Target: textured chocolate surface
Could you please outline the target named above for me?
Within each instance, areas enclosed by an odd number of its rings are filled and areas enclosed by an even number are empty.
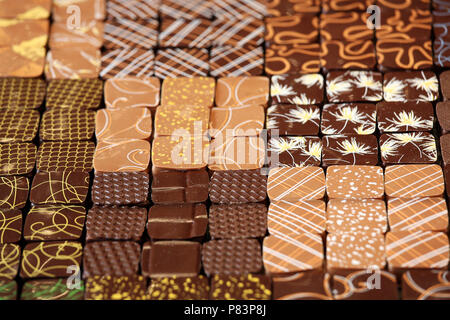
[[[136,275],[116,276],[105,275],[105,276],[96,275],[88,278],[86,281],[86,285],[85,300],[147,300],[148,296],[146,292],[147,281],[146,281],[145,277]]]
[[[147,225],[148,235],[153,239],[165,239],[180,240],[201,237],[205,235],[208,223],[208,217],[206,208],[204,204],[199,203],[197,204],[179,204],[157,205],[152,206],[149,211]]]
[[[209,276],[214,275],[238,275],[250,273],[258,273],[262,268],[261,251],[261,247],[259,243],[256,239],[226,239],[222,240],[212,240],[203,244],[202,255],[202,260],[205,273]]]
[[[332,300],[332,295],[330,285],[330,276],[320,271],[307,271],[285,276],[281,276],[273,277],[272,279],[273,299],[278,300]]]
[[[78,109],[73,110],[66,108],[54,108],[44,113],[40,128],[40,139],[47,141],[65,141],[88,140],[92,138],[94,133],[95,122],[94,118],[95,114],[93,111]]]
[[[365,135],[374,134],[376,129],[376,106],[373,104],[359,103],[361,104],[327,104],[323,106],[321,121],[321,132],[328,135],[339,134],[354,134]]]
[[[22,230],[22,214],[20,210],[0,209],[0,243],[12,243],[19,242],[21,238]]]
[[[176,276],[179,277],[190,277],[197,276],[200,271],[201,265],[201,246],[199,242],[179,241],[157,241],[159,242],[152,243],[148,242],[144,244],[141,259],[141,268],[143,275],[149,276],[153,278]]]
[[[347,102],[370,101],[378,101],[382,100],[382,75],[380,72],[366,71],[332,71],[327,74],[326,85],[326,91],[329,102]]]
[[[208,278],[202,275],[194,277],[165,277],[152,279],[148,291],[150,301],[151,300],[207,300],[210,288]]]
[[[66,240],[78,240],[81,238],[84,226],[86,215],[86,210],[83,206],[65,205],[62,204],[58,205],[45,205],[32,207],[25,219],[23,234],[25,240],[30,241],[43,241]]]
[[[147,209],[138,207],[116,207],[118,206],[108,207],[94,206],[89,210],[86,222],[86,241],[101,240],[128,240],[139,241],[144,232],[147,215]]]
[[[362,0],[364,1],[358,0],[322,0],[322,8],[324,12],[335,11],[353,11],[351,10],[359,11],[363,11],[369,6],[375,2],[374,0]]]
[[[46,142],[42,143],[38,151],[37,162],[37,171],[50,172],[69,170],[67,171],[75,171],[88,172],[92,170],[93,165],[92,163],[95,147],[93,142],[85,141],[80,141],[76,142]]]
[[[158,33],[158,20],[146,19],[133,20],[121,18],[116,18],[114,19],[109,19],[105,22],[104,29],[104,47],[108,49],[121,48],[132,48],[136,47],[142,49],[151,49],[156,46]]]
[[[81,287],[69,288],[69,285],[72,283],[66,279],[61,278],[59,279],[46,279],[32,280],[25,282],[24,286],[23,286],[20,298],[22,300],[84,300],[84,282],[80,280],[79,286]]]
[[[83,266],[84,268],[83,277],[88,278],[92,276],[129,276],[138,273],[140,250],[140,246],[138,243],[130,241],[102,241],[98,242],[86,243],[83,256]]]
[[[239,170],[237,171],[217,171],[212,174],[209,189],[209,197],[213,203],[229,204],[233,204],[255,202],[260,202],[266,200],[266,189],[267,177],[260,172],[260,170]]]
[[[245,1],[223,0],[216,0],[214,8],[214,14],[216,18],[221,19],[241,19],[246,16],[249,15],[256,18],[261,19],[267,14],[266,5],[265,7],[266,1],[262,0],[249,0]]]
[[[3,111],[0,114],[0,142],[4,143],[17,142],[21,142],[32,141],[35,137],[37,133],[39,125],[39,112],[32,110],[19,110],[10,108],[12,109],[1,110]]]
[[[104,79],[134,77],[143,78],[152,76],[154,72],[154,52],[151,50],[146,50],[138,48],[117,48],[104,51],[101,58],[101,66],[100,77]]]
[[[227,77],[250,76],[257,76],[262,75],[264,66],[263,48],[250,45],[246,45],[242,47],[238,47],[227,45],[226,46],[214,47],[211,50],[211,55],[209,61],[210,75],[216,77]]]
[[[271,166],[290,167],[309,165],[318,166],[321,164],[322,148],[322,143],[320,138],[314,137],[291,136],[289,137],[270,138],[268,145],[268,158],[269,156]]]
[[[155,116],[155,136],[169,136],[174,135],[178,132],[185,132],[192,135],[197,134],[203,134],[208,128],[210,113],[210,108],[207,106],[161,106],[157,108]]]
[[[445,166],[446,166],[450,165],[450,134],[447,134],[440,137],[440,144],[443,162]]]
[[[211,25],[211,21],[204,19],[184,20],[186,19],[173,19],[167,18],[162,20],[158,41],[160,47],[176,47],[180,48],[184,47],[207,48],[211,46],[212,40],[212,34],[213,28]]]
[[[42,79],[11,78],[0,79],[0,108],[18,108],[35,109],[39,108],[42,104],[45,96],[46,84]]]
[[[315,105],[302,105],[279,104],[271,106],[267,110],[266,125],[267,129],[271,131],[277,128],[279,136],[290,135],[318,135],[319,132],[321,112],[319,107]]]
[[[380,144],[380,148],[381,158],[384,164],[419,163],[432,163],[436,162],[438,158],[437,153],[437,146],[435,138],[432,134],[425,132],[414,132],[410,133],[401,133],[385,134],[381,135],[379,142]]]
[[[91,193],[93,202],[98,205],[120,205],[141,204],[145,204],[148,202],[149,184],[149,174],[144,172],[96,172],[95,175]]]
[[[322,142],[323,147],[322,154],[322,162],[324,166],[335,165],[376,165],[378,162],[378,143],[377,138],[373,135],[351,135],[343,136],[337,135],[339,136],[327,136],[323,137]]]
[[[56,241],[54,242],[37,242],[27,244],[24,248],[22,254],[20,277],[25,279],[32,278],[54,278],[65,277],[73,273],[73,271],[80,272],[81,258],[83,251],[81,243],[68,241]],[[67,271],[69,267],[74,269],[71,273]]]
[[[429,102],[386,102],[384,101],[377,104],[377,117],[378,127],[381,132],[394,132],[429,131],[433,129],[434,121],[434,112],[432,104]],[[439,118],[439,107],[437,107],[437,114]]]
[[[450,100],[450,71],[445,71],[440,74],[440,79],[441,89],[442,95],[445,101]]]
[[[51,80],[48,85],[46,99],[46,109],[59,108],[74,108],[95,109],[99,108],[102,97],[103,82],[98,79],[65,79],[61,80]]]
[[[20,4],[17,3],[12,0],[7,0],[2,3],[0,7],[0,16],[3,18],[17,18],[40,19],[48,19],[50,14],[50,10],[52,2],[51,0],[27,0]]]
[[[271,81],[270,92],[272,100],[272,104],[279,103],[286,103],[300,105],[308,105],[322,102],[324,95],[324,80],[322,75],[317,73],[313,74],[296,75],[290,74],[272,76]]]
[[[90,179],[88,173],[82,172],[61,171],[59,172],[39,172],[34,176],[30,194],[30,201],[35,204],[53,204],[57,203],[78,204],[84,203],[87,197]]]
[[[19,245],[13,244],[8,243],[6,244],[0,244],[0,279],[14,279],[18,272],[19,268],[19,264],[21,256],[21,249]]]
[[[405,300],[450,300],[450,283],[449,272],[446,270],[409,270],[402,274],[402,298]]]
[[[449,133],[450,131],[450,102],[444,101],[446,102],[438,102],[436,106],[436,110],[437,118],[441,127],[443,133]]]
[[[249,204],[227,205],[212,205],[209,210],[209,231],[212,239],[224,239],[247,238],[258,238],[266,236],[267,224],[267,208],[265,204],[259,203],[247,203]]]
[[[175,77],[190,77],[207,76],[209,70],[208,55],[208,51],[205,49],[192,48],[188,49],[177,48],[159,49],[155,58],[155,76],[161,79],[168,77],[174,78]]]
[[[246,275],[237,276],[223,275],[213,275],[211,282],[210,300],[270,300],[271,296],[271,280],[268,276],[248,274]]]
[[[0,177],[0,208],[9,209],[20,209],[24,207],[26,203],[28,198],[29,186],[29,180],[25,177]]]
[[[284,1],[276,0],[266,1],[266,6],[268,15],[272,16],[276,16],[295,15],[299,13],[316,13],[320,12],[321,8],[321,0],[294,0]]]
[[[7,144],[0,144],[0,176],[7,175],[23,175],[31,173],[34,167],[36,159],[36,146],[31,143],[11,143]]]

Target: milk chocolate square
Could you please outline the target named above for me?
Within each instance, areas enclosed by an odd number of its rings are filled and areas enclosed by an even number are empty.
[[[103,82],[99,79],[64,79],[60,80],[51,80],[48,85],[46,99],[46,109],[61,108],[71,108],[92,109],[96,109],[99,107],[102,100]]]
[[[208,77],[179,77],[175,78],[167,78],[163,81],[161,95],[161,106],[177,106],[181,107],[188,106],[201,106],[212,107],[214,102],[215,86],[215,79]]]
[[[209,61],[210,75],[216,77],[228,77],[251,76],[258,76],[263,74],[264,60],[264,56],[262,47],[259,47],[248,45],[242,47],[226,45],[228,46],[212,47]]]
[[[90,141],[71,141],[69,142],[43,142],[38,151],[36,167],[38,171],[46,172],[65,171],[77,171],[88,172],[92,170],[95,147],[94,143]]]
[[[299,135],[303,136],[310,135],[318,135],[319,131],[321,114],[320,108],[315,105],[300,105],[279,104],[271,106],[267,109],[266,128],[273,134],[278,129],[278,135],[282,136],[287,135]]]
[[[348,104],[327,104],[323,106],[321,124],[321,132],[326,135],[341,134],[352,134],[365,135],[374,134],[376,129],[376,107],[374,104],[360,103],[356,104],[350,103]]]
[[[384,194],[384,185],[383,168],[375,166],[347,165],[343,166],[337,165],[335,166],[330,166],[327,170],[326,185],[328,198],[332,199],[335,198],[340,199],[349,198],[353,199],[382,198]]]
[[[145,19],[133,20],[122,18],[117,18],[115,19],[108,19],[104,25],[104,46],[106,49],[123,48],[132,48],[151,49],[156,47],[158,39],[158,21],[153,19]]]
[[[160,101],[160,79],[153,77],[142,79],[131,77],[120,79],[117,78],[109,79],[105,82],[104,93],[105,104],[107,109],[122,109],[146,107],[155,107],[159,105]]]
[[[450,300],[450,281],[447,270],[438,270],[432,269],[430,270],[409,270],[402,274],[402,298],[405,300]]]
[[[52,17],[54,21],[60,22],[64,22],[71,18],[71,13],[70,9],[72,5],[77,5],[81,16],[81,21],[104,20],[106,15],[105,6],[105,0],[92,0],[88,1],[84,0],[81,1],[77,0],[53,0],[52,13]]]
[[[210,20],[202,19],[201,18],[192,20],[164,18],[162,21],[158,38],[158,43],[160,47],[176,47],[180,48],[184,47],[191,48],[207,48],[211,46],[212,42],[212,36],[213,28]]]
[[[30,173],[34,168],[36,160],[36,146],[31,143],[10,143],[6,144],[0,144],[0,176],[17,175],[25,175]]]
[[[267,191],[269,197],[271,201],[278,201],[283,200],[288,201],[311,200],[315,200],[322,199],[325,193],[325,176],[322,168],[310,166],[308,167],[274,168],[270,170],[268,178]]]
[[[380,144],[380,148],[381,158],[384,164],[396,164],[419,163],[433,163],[437,161],[438,157],[435,137],[431,134],[427,132],[412,132],[410,133],[399,133],[385,134],[381,135],[379,142]]]
[[[277,138],[273,137],[269,139],[267,152],[270,166],[288,167],[307,166],[313,165],[318,167],[321,163],[322,151],[322,143],[320,138],[315,137],[291,136],[289,137],[279,137]]]
[[[439,96],[439,85],[438,80],[434,72],[430,71],[410,71],[408,72],[388,72],[384,74],[383,85],[383,92],[385,101],[395,101],[399,102],[414,101],[435,101]]]
[[[104,141],[128,139],[140,139],[144,140],[149,139],[152,133],[152,124],[151,113],[148,108],[131,108],[129,109],[101,109],[97,111],[95,120],[96,136],[98,141]]]
[[[382,100],[382,75],[380,72],[366,71],[332,71],[327,74],[326,85],[326,91],[329,102],[353,102],[376,101]]]
[[[208,217],[205,205],[201,203],[195,204],[179,204],[155,205],[151,207],[148,215],[147,228],[148,235],[153,239],[178,240],[189,239],[201,237],[205,235],[208,223]]]
[[[45,47],[47,43],[49,30],[49,20],[31,20],[9,19],[0,19],[1,22],[0,27],[0,47],[13,46],[20,46],[22,42],[29,43],[33,47]]]
[[[160,241],[152,243],[148,242],[144,244],[141,257],[141,268],[143,275],[154,278],[174,276],[181,277],[191,277],[196,276],[199,274],[201,266],[201,246],[199,242],[181,241]]]
[[[287,233],[276,233],[264,238],[263,247],[263,260],[266,273],[274,275],[312,270],[317,269],[321,269],[324,259],[323,242],[321,236],[309,233],[297,234]]]
[[[106,12],[108,17],[116,18],[126,18],[135,20],[139,19],[158,18],[158,11],[161,4],[161,0],[108,0],[106,4]]]
[[[210,300],[270,300],[271,296],[271,280],[269,276],[261,275],[248,274],[246,275],[237,276],[215,275],[211,281],[211,285]]]
[[[324,80],[321,74],[315,73],[317,74],[291,75],[293,74],[277,75],[271,77],[271,84],[270,91],[272,102],[272,104],[276,104],[281,103],[285,104],[307,105],[321,103],[324,97]]]
[[[48,80],[53,79],[69,79],[92,78],[97,78],[100,71],[100,61],[101,55],[100,50],[89,46],[81,46],[74,48],[75,47],[54,48],[49,51],[46,58],[45,75]]]
[[[274,44],[269,45],[266,49],[265,56],[265,73],[268,75],[277,75],[293,73],[300,73],[304,74],[311,73],[318,73],[320,70],[320,45],[317,43],[310,43],[308,44],[282,45]]]
[[[449,262],[449,240],[447,234],[442,232],[423,231],[418,230],[416,231],[391,231],[386,234],[386,253],[388,265],[390,270],[397,271],[408,269],[428,269],[432,268],[441,269],[447,269]]]
[[[176,106],[161,106],[156,110],[155,119],[155,136],[174,136],[187,134],[194,135],[204,135],[209,127],[210,108],[207,106],[182,106],[178,105]]]
[[[442,168],[440,166],[433,164],[408,164],[406,165],[397,165],[387,166],[385,170],[385,191],[387,196],[392,197],[408,198],[427,197],[442,196],[444,192],[444,180]]]
[[[0,5],[0,18],[14,18],[21,19],[25,20],[48,19],[50,14],[50,9],[52,5],[52,0],[24,0],[19,3],[14,0],[5,0]]]
[[[23,234],[25,241],[44,241],[67,240],[80,240],[83,231],[86,215],[86,209],[81,206],[58,204],[53,205],[35,206],[30,210],[25,219]],[[60,275],[64,277],[69,275]]]
[[[96,48],[101,48],[104,42],[104,26],[103,22],[94,20],[90,21],[83,22],[79,27],[68,27],[65,22],[55,22],[51,24],[49,44],[50,49],[59,48],[63,48],[75,44],[81,46],[90,46]]]
[[[312,233],[322,235],[325,231],[326,216],[325,207],[325,202],[321,200],[313,200],[291,201],[282,200],[271,202],[268,212],[268,230],[270,234],[294,234],[299,235],[305,233]]]
[[[255,18],[251,16],[246,16],[238,21],[226,19],[222,20],[218,19],[213,21],[212,25],[213,29],[211,35],[212,45],[219,47],[223,46],[242,47],[245,45],[258,46],[262,45],[264,41],[264,32],[265,28],[264,21]]]
[[[117,48],[115,49],[106,50],[102,53],[101,62],[101,66],[100,77],[104,79],[116,78],[120,78],[122,79],[131,77],[142,78],[147,78],[153,76],[154,70],[155,56],[153,50],[146,50],[138,48]]]
[[[86,281],[86,291],[84,297],[85,300],[148,300],[148,295],[146,291],[147,284],[147,280],[145,277],[136,275],[118,276],[103,275],[96,275],[88,278]]]
[[[266,106],[269,98],[269,78],[260,76],[262,77],[234,77],[218,78],[215,93],[215,102],[217,107],[232,107],[252,104]]]
[[[7,177],[0,177],[0,208],[5,209],[20,209],[24,207],[26,203],[28,198],[29,186],[29,180],[25,177],[18,177],[11,176]]]
[[[329,40],[321,42],[320,64],[323,69],[328,71],[332,70],[341,69],[348,70],[348,69],[371,70],[375,68],[376,64],[375,46],[372,40],[357,40],[353,41],[339,40]]]
[[[19,245],[14,244],[10,243],[2,244],[0,242],[0,278],[5,279],[14,279],[18,272],[21,255],[21,249]]]
[[[208,1],[200,0],[191,0],[188,7],[186,3],[180,0],[161,0],[160,13],[161,18],[172,18],[174,19],[183,18],[191,20],[197,18],[202,18],[211,19],[213,14],[212,8],[212,4]]]
[[[88,140],[92,138],[94,134],[95,122],[95,114],[93,111],[82,109],[54,108],[45,112],[42,118],[39,135],[41,140],[48,141],[67,141]]]
[[[329,274],[325,274],[319,270],[312,270],[310,271],[306,271],[284,276],[283,275],[272,277],[273,300],[332,300],[332,294],[330,291],[330,278]]]
[[[322,162],[324,166],[335,165],[376,165],[378,162],[378,143],[377,138],[373,135],[349,135],[345,136],[337,135],[333,135],[329,136],[324,136],[322,139],[323,150],[322,151]]]
[[[450,131],[450,101],[446,101],[442,102],[438,102],[436,106],[436,114],[443,134],[449,133]]]
[[[0,243],[16,243],[21,240],[22,230],[22,212],[19,210],[0,209]]]
[[[29,109],[37,109],[42,105],[45,95],[46,83],[43,79],[11,78],[7,78],[1,79],[0,77],[0,108]]]
[[[434,112],[432,104],[429,102],[388,102],[384,101],[377,104],[377,117],[378,127],[381,133],[390,132],[399,132],[430,131],[433,129],[434,121]],[[439,111],[437,111],[438,116],[439,118]]]
[[[27,42],[23,42],[15,47],[4,47],[0,48],[0,59],[3,63],[0,67],[0,78],[8,77],[29,78],[40,77],[44,71],[46,50],[44,46],[40,47],[32,47]]]
[[[190,48],[186,49],[182,48],[167,48],[163,49],[158,49],[155,60],[155,76],[161,79],[164,79],[168,77],[172,78],[181,77],[192,77],[207,76],[209,71],[208,51],[206,49]]]
[[[395,231],[412,231],[416,230],[429,231],[446,231],[448,228],[448,211],[445,199],[441,198],[429,197],[431,198],[419,198],[411,199],[393,198],[388,200],[388,215],[390,230]]]
[[[318,41],[319,28],[319,18],[314,14],[308,14],[299,14],[287,16],[282,16],[266,18],[266,27],[265,40],[266,46],[272,44],[287,45],[311,43]]]
[[[144,172],[148,171],[150,161],[151,149],[150,144],[147,140],[131,139],[126,140],[123,139],[119,140],[100,140],[97,145],[94,156],[93,165],[96,172]],[[110,160],[114,158],[114,162]]]
[[[226,135],[239,136],[256,136],[260,134],[264,128],[265,116],[264,108],[262,106],[248,105],[249,106],[235,107],[216,107],[211,109],[211,113],[209,125],[209,133],[213,139],[218,136],[226,137]]]
[[[202,275],[189,277],[175,277],[177,276],[156,278],[152,279],[148,290],[149,300],[207,300],[210,289],[208,278]]]
[[[377,54],[377,60],[380,70],[384,71],[393,69],[394,70],[398,69],[409,70],[429,69],[433,66],[432,43],[431,39],[420,39],[410,38],[404,39],[387,38],[383,39],[377,40],[376,48]]]
[[[17,142],[23,142],[32,141],[36,136],[39,126],[39,120],[40,116],[38,112],[34,110],[4,109],[0,114],[0,142],[4,143]]]

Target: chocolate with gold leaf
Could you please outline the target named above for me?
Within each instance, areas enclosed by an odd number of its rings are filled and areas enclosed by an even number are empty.
[[[223,275],[214,275],[211,281],[211,290],[209,296],[211,300],[271,300],[271,281],[270,277],[263,275],[246,274],[246,275],[237,276]]]
[[[20,210],[0,209],[0,243],[16,243],[20,241],[22,232],[22,213]]]
[[[47,90],[46,103],[46,109],[61,108],[72,108],[93,109],[97,109],[100,105],[102,98],[103,82],[99,79],[63,79],[59,80],[50,80]]]
[[[207,106],[189,106],[178,105],[174,106],[161,106],[157,108],[155,116],[155,136],[174,136],[180,134],[201,135],[205,134],[209,126],[210,108]]]
[[[161,92],[161,106],[201,106],[212,107],[214,102],[215,80],[210,77],[178,77],[176,78],[168,78],[163,81]]]
[[[288,45],[312,43],[317,41],[319,32],[318,28],[319,20],[317,16],[313,14],[297,14],[295,15],[266,18],[266,29],[265,40],[266,46],[271,44]]]
[[[0,301],[11,300],[16,300],[17,298],[17,284],[15,280],[0,280]]]
[[[328,40],[321,43],[320,64],[323,69],[329,71],[329,70],[342,69],[346,70],[350,69],[363,70],[371,70],[375,68],[376,64],[375,48],[372,40],[358,40],[354,41],[340,40]]]
[[[47,42],[49,29],[49,20],[32,20],[10,19],[0,19],[0,46],[15,46],[23,44],[21,43],[26,43],[31,46],[36,47],[45,47]]]
[[[93,111],[81,109],[57,108],[53,108],[53,109],[46,111],[43,115],[40,127],[40,131],[39,134],[41,139],[45,141],[65,141],[88,140],[93,137],[95,125],[95,114]]]
[[[29,186],[29,181],[26,177],[6,176],[4,177],[0,177],[0,208],[5,209],[20,209],[24,207],[26,203],[28,198]]]
[[[25,175],[31,173],[34,167],[36,160],[36,146],[31,143],[10,143],[6,144],[0,144],[0,176],[11,175]]]
[[[192,277],[165,277],[152,279],[148,291],[150,301],[151,300],[207,300],[210,288],[208,278],[202,275]]]
[[[0,279],[14,279],[18,273],[20,260],[21,256],[21,249],[19,245],[14,244],[10,243],[2,244],[0,242]]]
[[[65,277],[69,275],[68,270],[69,266],[73,270],[71,274],[74,272],[80,272],[81,259],[83,251],[81,243],[69,241],[56,241],[54,242],[40,242],[28,243],[23,250],[21,264],[20,277],[25,279],[32,278],[54,278]]]
[[[81,279],[79,283],[78,281],[78,286],[70,287],[71,283],[70,280],[63,278],[57,279],[46,279],[30,280],[25,282],[23,286],[20,298],[22,300],[84,300],[84,283]]]
[[[38,150],[36,170],[46,172],[66,171],[88,172],[92,170],[93,166],[93,159],[95,147],[93,142],[89,141],[72,141],[68,142],[43,142]]]
[[[38,109],[42,104],[45,96],[46,88],[46,84],[44,80],[32,78],[31,79],[23,78],[0,78],[0,108]]]
[[[95,275],[87,278],[84,298],[87,300],[148,300],[148,295],[146,291],[147,281],[144,276],[132,275],[122,276],[100,275]]]
[[[265,72],[269,75],[279,75],[289,73],[318,73],[320,70],[320,45],[316,43],[312,43],[308,44],[285,45],[271,44],[266,48],[265,59]]]
[[[40,116],[38,112],[34,110],[24,110],[14,109],[9,109],[3,110],[0,114],[0,142],[4,143],[15,142],[21,142],[32,141],[36,136],[39,126],[39,118]]]
[[[86,209],[81,206],[58,204],[54,205],[33,206],[25,218],[24,230],[23,231],[24,239],[28,241],[42,241],[65,240],[79,240],[82,234],[86,215]]]
[[[310,271],[306,271],[284,276],[282,275],[274,277],[272,279],[273,299],[278,300],[331,300],[332,296],[330,284],[330,278],[329,274],[325,274],[321,271],[315,270]]]

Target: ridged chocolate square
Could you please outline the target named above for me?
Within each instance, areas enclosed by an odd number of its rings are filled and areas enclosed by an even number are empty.
[[[15,142],[19,142],[32,141],[35,137],[37,133],[39,126],[39,120],[40,116],[38,112],[34,110],[27,110],[7,109],[0,112],[0,142],[4,143]]]
[[[45,96],[46,84],[42,79],[32,78],[34,79],[20,78],[4,78],[0,80],[0,108],[37,109],[42,105]]]
[[[94,134],[95,124],[95,114],[93,111],[81,109],[55,108],[45,112],[43,115],[40,130],[40,138],[45,141],[65,141],[88,140],[92,138]]]
[[[48,85],[46,99],[46,109],[59,108],[72,108],[93,109],[97,109],[100,105],[103,92],[103,82],[98,79],[65,79],[61,80],[51,80]]]
[[[45,142],[40,145],[37,158],[37,170],[45,172],[66,171],[64,170],[80,172],[88,172],[92,170],[93,164],[92,164],[95,147],[94,143],[89,141],[73,141],[69,142]]]
[[[31,173],[35,165],[36,159],[36,146],[31,143],[10,143],[6,144],[0,144],[0,176],[7,175],[25,175]]]

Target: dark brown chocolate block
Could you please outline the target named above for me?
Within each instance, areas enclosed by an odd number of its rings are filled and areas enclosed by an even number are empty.
[[[39,125],[39,118],[40,116],[38,111],[32,110],[5,109],[0,112],[0,142],[4,143],[15,142],[21,142],[32,141],[35,137],[37,133]]]
[[[258,273],[262,268],[261,246],[257,239],[225,239],[223,240],[212,240],[203,244],[202,255],[202,260],[205,273],[209,276],[218,274],[219,275],[240,275],[250,273]]]
[[[436,106],[436,112],[439,123],[441,127],[442,133],[445,134],[450,132],[450,101],[447,101],[443,102],[438,102]]]
[[[92,188],[92,201],[98,205],[135,205],[148,203],[149,183],[149,174],[144,172],[96,172]]]
[[[0,209],[0,243],[14,243],[19,242],[21,238],[22,228],[22,213],[20,210]]]
[[[36,146],[31,143],[10,143],[6,144],[0,144],[0,176],[19,175],[25,175],[31,173],[34,167],[36,160]]]
[[[154,167],[152,171],[153,175],[151,198],[153,202],[159,204],[182,203],[193,203],[206,201],[208,197],[209,176],[206,170],[207,169],[182,171],[175,170],[159,169]]]
[[[31,188],[30,197],[30,201],[35,204],[54,204],[58,203],[71,204],[81,204],[85,202],[89,188],[89,173],[83,172],[59,171],[61,172],[38,172],[34,177]]]
[[[377,39],[390,38],[403,39],[407,38],[420,39],[431,39],[432,21],[432,16],[430,10],[419,10],[414,4],[409,6],[396,9],[388,8],[382,8],[380,16],[380,28],[376,30]],[[407,3],[405,0],[401,2]]]
[[[39,108],[42,104],[45,96],[46,84],[44,80],[35,78],[36,79],[18,78],[4,78],[0,80],[0,108],[34,109]]]
[[[441,73],[440,78],[440,86],[443,97],[445,101],[450,100],[450,71],[445,71]]]
[[[148,296],[146,290],[147,284],[147,280],[145,277],[137,275],[119,276],[108,276],[110,275],[100,276],[96,275],[88,278],[86,282],[85,300],[147,300]]]
[[[93,164],[93,157],[95,149],[94,143],[89,141],[74,141],[70,142],[43,142],[39,149],[37,159],[37,170],[45,172],[66,171],[64,170],[80,172],[88,172],[92,170]]]
[[[378,161],[378,142],[376,137],[372,135],[348,135],[346,136],[325,136],[322,140],[323,149],[322,158],[322,162],[324,166],[337,165],[376,165]]]
[[[288,137],[271,137],[268,143],[267,155],[270,161],[270,166],[290,167],[311,165],[320,166],[322,153],[322,143],[320,137],[304,136],[290,136]]]
[[[384,164],[404,164],[427,163],[433,163],[437,161],[437,144],[434,136],[427,132],[409,132],[407,133],[401,133],[383,134],[379,139],[381,158]]]
[[[121,17],[121,18],[110,19],[106,20],[104,27],[104,47],[107,49],[121,48],[136,47],[144,49],[151,49],[156,46],[158,33],[158,21],[153,19],[137,19],[133,20],[129,19],[125,19]]]
[[[212,276],[210,298],[212,300],[271,300],[271,281],[270,277],[263,275],[258,275],[248,274],[246,275],[237,276],[219,275]]]
[[[72,284],[70,280],[63,278],[58,279],[44,279],[32,280],[25,282],[24,286],[23,286],[20,298],[22,300],[84,300],[84,282],[80,280],[79,287],[69,288],[68,284]]]
[[[442,157],[445,167],[450,165],[450,134],[447,134],[440,137],[440,142]]]
[[[88,140],[93,137],[95,126],[95,112],[88,110],[76,108],[77,109],[67,108],[54,108],[47,111],[43,115],[39,134],[41,139],[47,141],[63,141]]]
[[[397,281],[395,275],[382,270],[361,270],[340,274],[334,274],[332,277],[332,291],[334,299],[339,300],[398,300],[398,294]]]
[[[329,102],[337,103],[342,102],[361,102],[372,101],[374,102],[382,100],[382,75],[380,72],[368,71],[332,71],[327,74],[326,83],[326,92]]]
[[[358,40],[354,41],[336,40],[328,40],[321,43],[320,65],[326,71],[343,69],[346,70],[350,69],[363,70],[370,70],[374,69],[376,62],[375,48],[372,40]]]
[[[388,102],[384,101],[377,104],[377,115],[378,127],[381,133],[388,132],[403,132],[426,131],[430,131],[433,129],[434,121],[434,114],[433,105],[429,102]]]
[[[29,189],[29,180],[25,177],[17,177],[11,176],[9,177],[0,177],[0,208],[11,209],[20,209],[24,207],[27,201]]]
[[[17,298],[17,285],[16,281],[12,280],[4,280],[0,279],[0,300],[16,300]]]
[[[402,298],[405,300],[450,300],[450,273],[446,270],[409,270],[402,274]]]
[[[59,108],[74,108],[93,109],[97,109],[100,105],[103,93],[103,82],[98,79],[63,79],[59,80],[51,80],[48,85],[46,99],[46,109]]]
[[[83,265],[84,269],[83,277],[88,278],[95,275],[124,276],[137,274],[139,266],[139,261],[141,249],[138,243],[130,241],[102,241],[96,242],[87,243],[84,249]]]
[[[332,295],[330,285],[330,276],[318,270],[314,270],[310,271],[306,271],[284,276],[277,276],[272,278],[273,299],[278,300],[332,300]]]
[[[249,204],[227,205],[217,205],[213,204],[210,208],[209,213],[209,230],[212,239],[254,238],[264,237],[267,229],[267,208],[265,204],[259,203],[247,203]]]
[[[265,57],[265,71],[267,75],[276,75],[294,73],[300,73],[304,74],[309,73],[318,73],[320,70],[320,45],[317,43],[309,43],[305,44],[283,45],[271,44],[266,48]]]
[[[265,200],[267,195],[266,188],[267,180],[267,176],[262,174],[261,170],[257,169],[256,170],[218,171],[214,172],[212,175],[209,188],[209,195],[210,199],[213,203],[226,204],[234,204],[254,202],[260,202]]]
[[[369,15],[365,12],[345,11],[347,12],[329,12],[323,13],[320,17],[320,34],[322,40],[345,40],[349,41],[362,40],[369,40],[374,38],[374,31],[368,28],[366,23]]]
[[[211,25],[211,21],[206,19],[201,19],[201,18],[192,20],[164,18],[161,23],[158,41],[159,47],[176,47],[180,48],[184,47],[207,48],[211,46],[212,42],[212,33],[213,29]]]
[[[4,244],[0,243],[0,279],[14,279],[18,273],[20,260],[21,256],[21,249],[19,245],[8,243]]]
[[[439,83],[435,73],[431,71],[402,71],[398,72],[385,72],[383,79],[383,90],[384,100],[390,102],[423,101],[435,101],[439,96]],[[442,77],[441,79],[441,89],[442,87]]]
[[[148,234],[152,239],[173,240],[180,240],[201,237],[205,235],[208,222],[208,217],[205,205],[200,203],[198,204],[181,204],[159,205],[152,206],[149,212],[147,226]]]
[[[299,105],[321,103],[324,97],[324,80],[322,75],[318,73],[313,74],[307,74],[301,75],[293,74],[275,75],[271,77],[271,84],[270,91],[273,104],[283,103],[290,104],[295,104]]]
[[[279,104],[271,106],[267,110],[267,115],[266,126],[269,131],[278,130],[278,135],[282,136],[287,135],[318,135],[320,123],[320,108],[315,105],[300,105]]]
[[[81,206],[56,204],[54,205],[33,206],[25,218],[24,230],[23,231],[24,239],[28,241],[42,241],[65,240],[76,240],[80,239],[83,231],[86,215],[86,209]]]
[[[181,241],[159,241],[152,243],[148,242],[144,244],[141,259],[141,268],[143,275],[149,276],[153,278],[174,276],[183,277],[190,277],[197,276],[200,271],[201,265],[201,246],[199,242]]]
[[[326,135],[341,134],[356,134],[363,135],[374,134],[376,129],[376,107],[374,104],[362,103],[346,103],[342,104],[327,104],[323,106],[321,124],[321,132]]]
[[[115,207],[117,206],[107,207],[95,206],[89,210],[86,223],[86,241],[101,240],[128,240],[139,241],[145,230],[145,223],[147,216],[147,209],[139,207]]]
[[[148,291],[150,301],[151,300],[207,300],[209,295],[210,288],[208,278],[202,275],[192,277],[165,277],[152,279]]]
[[[446,166],[444,169],[444,173],[446,186],[446,192],[448,197],[450,197],[450,166]]]

